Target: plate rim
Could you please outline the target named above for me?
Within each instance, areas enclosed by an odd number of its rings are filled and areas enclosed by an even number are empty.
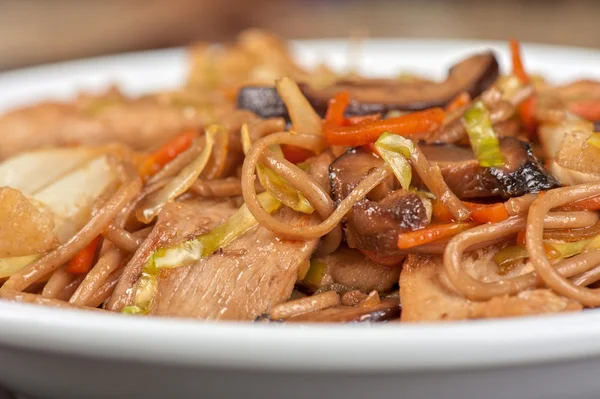
[[[228,322],[202,322],[191,320],[156,318],[140,318],[73,310],[58,310],[37,305],[19,304],[0,300],[0,345],[67,355],[129,360],[142,360],[153,363],[209,367],[235,367],[287,371],[412,372],[444,369],[488,368],[562,361],[600,356],[600,310],[510,319],[414,324],[390,323],[386,325],[322,325],[314,326],[253,324]],[[77,66],[83,68],[108,62],[118,62],[124,58],[155,57],[185,57],[184,47],[98,56],[0,72],[0,83],[30,75]],[[370,44],[391,45],[405,44],[425,46],[433,44],[469,47],[478,46],[504,47],[507,42],[452,39],[411,39],[378,38],[369,40]],[[591,48],[524,43],[524,48],[590,56],[600,65],[600,51]],[[348,39],[331,39],[292,41],[293,46],[305,47],[348,44]]]

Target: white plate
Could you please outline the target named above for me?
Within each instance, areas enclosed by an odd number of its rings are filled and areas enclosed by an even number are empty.
[[[145,398],[225,398],[241,396],[252,398],[401,398],[595,398],[600,387],[597,371],[600,366],[600,312],[590,311],[574,314],[505,320],[477,321],[441,324],[331,325],[304,327],[289,325],[260,325],[133,317],[60,310],[0,301],[0,383],[37,397],[60,398],[140,397]],[[167,50],[86,60],[40,67],[0,74],[0,110],[48,98],[67,98],[80,89],[98,90],[115,81],[131,95],[176,86],[183,81],[186,69],[185,53],[181,50]],[[498,51],[505,68],[507,60],[506,45],[502,43],[417,40],[377,40],[367,43],[359,67],[366,73],[385,75],[406,68],[442,77],[446,66],[474,50],[492,48]],[[600,53],[592,50],[532,45],[525,45],[527,67],[559,81],[581,77],[600,77]],[[323,61],[337,68],[344,67],[347,44],[341,41],[297,42],[299,57],[307,64]]]

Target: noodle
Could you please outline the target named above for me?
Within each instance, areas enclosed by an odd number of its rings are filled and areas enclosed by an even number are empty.
[[[483,247],[493,244],[495,240],[505,239],[524,229],[526,225],[525,217],[513,216],[503,222],[479,226],[459,234],[448,243],[444,252],[443,262],[446,274],[454,287],[462,294],[471,300],[486,300],[496,296],[516,294],[521,291],[537,287],[541,282],[534,272],[494,282],[482,282],[470,276],[462,267],[462,256],[465,251],[473,249],[477,246]],[[557,263],[556,267],[559,272],[567,277],[580,273],[594,266],[594,258],[586,252],[572,258],[563,260]],[[553,227],[559,222],[564,226],[573,219],[568,217],[559,219],[551,219],[549,223]],[[530,259],[534,256],[530,252]]]
[[[95,307],[99,306],[110,298],[118,282],[125,269],[121,268],[115,271],[110,275],[108,277],[106,281],[92,296],[86,304],[86,306]]]
[[[63,290],[56,299],[58,299],[64,301],[68,301],[81,284],[85,277],[85,276],[86,275],[82,274],[81,275],[77,275],[73,278],[69,284],[67,284]]]
[[[553,212],[547,214],[544,220],[544,227],[548,229],[568,228],[583,228],[592,226],[598,222],[598,214],[594,212],[582,211],[575,211],[573,212]]]
[[[568,203],[600,194],[600,183],[593,183],[550,190],[545,195],[537,199],[531,206],[527,220],[526,239],[526,245],[533,265],[537,273],[547,286],[563,296],[576,300],[587,306],[600,306],[600,291],[596,289],[590,289],[583,287],[579,287],[569,280],[560,275],[552,266],[546,256],[543,245],[543,223],[544,215],[551,209]]]
[[[32,263],[19,272],[11,276],[0,289],[1,290],[12,290],[21,291],[42,277],[52,272],[69,260],[77,253],[88,245],[91,241],[105,230],[121,209],[139,193],[142,187],[142,181],[133,167],[129,164],[122,164],[121,167],[125,182],[122,185],[99,212],[91,218],[85,226],[67,242],[45,256]]]
[[[413,162],[413,166],[423,182],[427,187],[458,221],[464,221],[470,218],[471,212],[448,187],[443,178],[440,169],[437,165],[431,165],[417,145],[412,153],[411,158]]]
[[[58,298],[65,289],[73,280],[75,276],[72,274],[66,271],[65,267],[62,267],[54,272],[44,287],[41,296],[48,298]]]
[[[319,294],[290,301],[274,306],[269,315],[274,320],[284,319],[306,313],[324,309],[341,304],[340,303],[340,298],[336,291],[327,291]]]
[[[144,239],[140,238],[137,238],[127,231],[112,224],[103,232],[103,236],[109,240],[115,245],[121,249],[131,253],[135,252]]]
[[[529,208],[538,196],[535,194],[525,194],[525,195],[507,200],[504,205],[507,211],[510,216],[525,214],[528,212]]]
[[[320,144],[321,140],[320,136],[297,134],[273,134],[262,139],[255,143],[247,154],[242,173],[242,184],[244,200],[251,213],[261,225],[283,238],[301,240],[317,239],[332,231],[352,208],[356,202],[364,198],[374,188],[390,175],[391,171],[387,165],[380,166],[369,173],[339,205],[337,209],[325,220],[321,224],[310,226],[291,226],[278,220],[263,209],[257,198],[254,186],[254,170],[263,150],[271,144],[287,144],[314,150],[316,146]]]
[[[77,290],[69,300],[70,304],[85,306],[96,291],[106,282],[108,276],[118,268],[122,264],[123,257],[119,250],[115,249],[110,249],[103,255],[100,258],[96,264],[87,275]]]
[[[72,305],[67,302],[52,298],[47,298],[40,295],[17,291],[10,289],[0,290],[0,297],[14,302],[34,304],[44,305],[57,308],[70,309],[82,309],[96,311],[102,311],[94,307],[83,307]]]

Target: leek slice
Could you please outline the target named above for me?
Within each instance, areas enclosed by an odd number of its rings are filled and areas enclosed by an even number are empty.
[[[409,162],[411,156],[415,149],[414,143],[410,140],[398,135],[388,132],[383,132],[375,144],[375,148],[379,154],[390,167],[403,188],[408,190],[412,179],[412,168]]]
[[[500,150],[499,141],[493,129],[488,109],[481,100],[475,100],[472,105],[465,113],[464,118],[464,122],[471,144],[473,150],[481,166],[486,167],[492,167],[503,166],[505,163],[504,156]]]

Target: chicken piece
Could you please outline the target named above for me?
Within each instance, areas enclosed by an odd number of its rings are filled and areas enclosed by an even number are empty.
[[[199,318],[211,320],[252,320],[261,314],[266,313],[274,306],[288,299],[293,289],[297,276],[297,270],[300,264],[308,258],[316,248],[317,240],[303,241],[280,240],[271,232],[261,226],[255,226],[221,251],[208,256],[192,265],[175,269],[161,270],[158,280],[158,291],[154,299],[154,304],[150,313],[156,315]],[[291,224],[306,225],[315,221],[316,217],[300,216],[288,209],[282,209],[277,216]]]
[[[397,284],[400,273],[400,267],[388,267],[377,264],[363,255],[360,251],[343,246],[331,254],[323,257],[317,258],[317,260],[327,265],[327,271],[320,285],[338,284],[357,289],[363,292],[367,293],[373,290],[381,292],[388,292]]]
[[[159,215],[157,222],[149,236],[143,242],[126,266],[124,272],[115,289],[116,295],[111,298],[107,305],[107,309],[119,311],[127,304],[132,302],[135,294],[134,288],[141,275],[143,267],[152,253],[159,248],[168,247],[208,231],[229,218],[237,209],[229,202],[220,202],[209,200],[196,201],[195,200],[167,203]]]
[[[53,215],[39,204],[29,200],[20,191],[7,187],[1,187],[0,192],[0,258],[15,257],[42,253],[54,248],[58,245],[58,238],[53,234],[54,226]]]
[[[0,160],[23,151],[42,147],[75,145],[79,144],[94,145],[115,142],[124,143],[137,150],[157,147],[187,128],[198,128],[211,121],[224,115],[232,107],[225,105],[208,110],[191,106],[183,106],[171,97],[167,101],[158,96],[129,100],[108,95],[87,98],[78,102],[66,103],[48,102],[15,110],[0,116]]]
[[[583,306],[577,302],[557,295],[546,289],[538,289],[520,292],[518,295],[495,297],[487,301],[480,302],[467,300],[453,289],[443,271],[442,258],[438,256],[431,256],[409,255],[403,267],[400,278],[400,294],[402,306],[401,321],[424,321],[457,320],[502,317],[508,317],[581,310]],[[463,266],[473,276],[482,280],[491,281],[515,275],[499,276],[495,273],[495,265],[491,259],[491,255],[496,251],[488,251],[482,255],[480,250],[479,257],[467,257]],[[518,274],[530,270],[529,264],[525,264],[520,268],[512,272]]]
[[[560,148],[556,155],[555,159],[552,163],[550,169],[561,182],[563,185],[571,185],[595,182],[600,180],[600,148],[588,143],[591,132],[576,131],[565,135],[561,143]]]
[[[211,320],[254,320],[257,316],[269,312],[272,307],[287,300],[290,296],[297,278],[299,266],[309,258],[317,247],[318,240],[296,241],[280,239],[271,231],[257,224],[220,251],[206,257],[191,265],[173,269],[161,270],[158,279],[158,288],[150,314],[183,317],[192,317]],[[332,159],[328,152],[308,160],[311,176],[325,188],[328,182],[326,170]],[[319,219],[317,215],[305,215],[296,213],[287,207],[277,211],[277,217],[291,225],[306,225],[318,223]]]

